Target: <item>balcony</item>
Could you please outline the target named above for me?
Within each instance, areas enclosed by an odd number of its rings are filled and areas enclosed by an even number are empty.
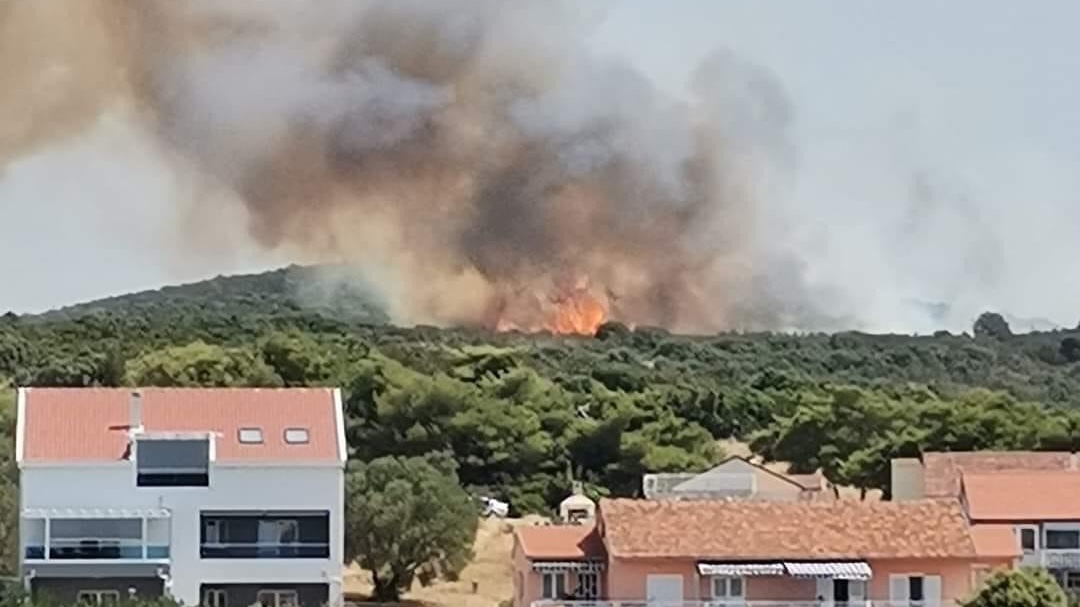
[[[202,543],[201,548],[201,558],[329,558],[329,543],[259,543]]]
[[[66,563],[116,561],[155,562],[167,561],[170,557],[169,518],[167,510],[155,509],[144,510],[132,509],[28,509],[23,511],[24,560],[35,562],[61,562]]]
[[[1026,551],[1022,558],[1022,565],[1027,566],[1037,566],[1052,570],[1080,570],[1080,549],[1042,549],[1044,550]]]
[[[205,559],[324,559],[330,557],[329,526],[329,512],[231,512],[204,512],[201,516],[202,531],[201,535],[200,556]]]

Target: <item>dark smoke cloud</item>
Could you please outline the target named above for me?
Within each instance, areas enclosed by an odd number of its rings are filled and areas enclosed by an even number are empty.
[[[84,39],[99,43],[78,47],[89,75],[109,73],[110,86],[84,92],[83,106],[42,110],[75,116],[47,137],[71,135],[113,98],[132,103],[174,161],[202,181],[235,194],[248,209],[250,233],[265,249],[296,251],[306,260],[350,260],[380,267],[402,322],[485,323],[494,304],[587,278],[592,289],[609,299],[615,319],[696,332],[730,328],[786,328],[814,315],[791,261],[763,254],[757,210],[797,162],[788,135],[793,114],[783,90],[767,71],[725,51],[711,56],[699,69],[687,99],[671,99],[635,69],[591,56],[583,44],[590,20],[565,3],[548,0],[396,0],[392,2],[329,2],[243,1],[87,0]],[[191,200],[191,230],[218,222],[215,198]],[[0,149],[16,156],[46,136],[28,133]]]

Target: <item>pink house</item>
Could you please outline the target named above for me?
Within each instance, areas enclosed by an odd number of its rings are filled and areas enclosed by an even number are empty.
[[[1015,566],[1021,550],[1012,530],[998,525],[972,526],[957,500],[924,500],[904,502],[780,502],[708,500],[644,500],[614,499],[600,501],[595,525],[519,528],[514,544],[514,605],[524,607],[540,600],[573,605],[574,600],[676,604],[697,603],[809,602],[822,604],[884,602],[931,606],[967,598],[990,570]]]

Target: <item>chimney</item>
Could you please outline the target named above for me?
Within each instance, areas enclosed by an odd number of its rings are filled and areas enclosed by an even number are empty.
[[[142,423],[142,399],[140,391],[133,391],[130,396],[129,407],[129,432],[141,432],[143,428]]]

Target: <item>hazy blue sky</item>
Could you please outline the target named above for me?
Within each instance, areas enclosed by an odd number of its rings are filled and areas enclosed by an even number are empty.
[[[909,300],[946,301],[955,305],[949,326],[966,326],[974,311],[992,307],[1072,325],[1080,318],[1080,120],[1080,3],[1070,0],[1023,3],[1006,0],[927,2],[840,0],[805,2],[758,0],[625,0],[615,3],[593,35],[594,46],[602,53],[627,57],[668,90],[679,91],[700,59],[722,46],[770,70],[783,86],[793,111],[797,163],[792,188],[767,203],[770,219],[792,226],[790,247],[800,252],[808,280],[843,292],[846,306],[864,310],[872,329],[929,330],[926,320],[906,307]],[[225,259],[177,260],[155,252],[169,249],[169,198],[178,195],[168,177],[145,160],[136,136],[126,135],[122,124],[106,124],[80,142],[44,151],[9,168],[0,185],[0,309],[31,311],[160,284],[262,266],[278,261],[238,253]]]

